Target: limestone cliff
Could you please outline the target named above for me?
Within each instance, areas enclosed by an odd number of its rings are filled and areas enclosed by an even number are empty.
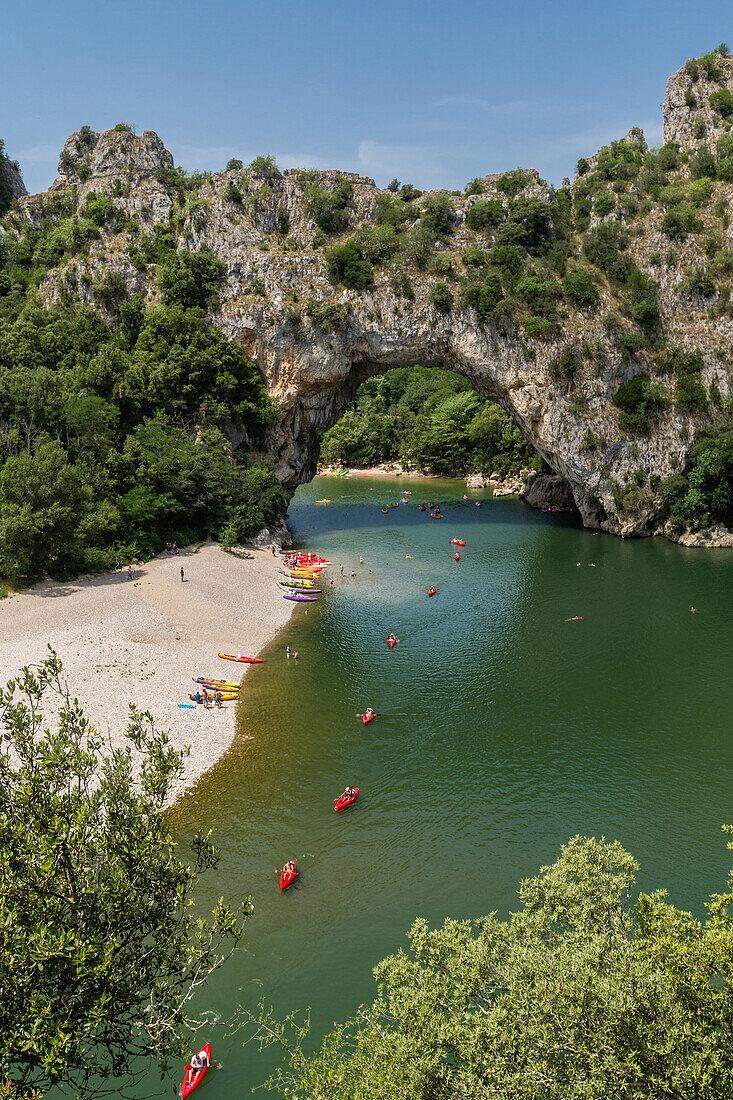
[[[265,162],[208,174],[186,191],[177,178],[170,155],[154,132],[80,131],[67,139],[59,164],[59,177],[45,194],[21,198],[4,226],[17,234],[51,216],[59,196],[70,196],[79,211],[90,193],[108,193],[124,219],[111,219],[86,255],[74,257],[48,273],[41,290],[48,303],[68,293],[94,303],[94,286],[105,271],[121,274],[128,292],[156,298],[155,265],[141,261],[136,242],[162,224],[171,229],[178,249],[210,250],[225,262],[227,275],[210,318],[258,364],[270,393],[280,399],[282,417],[269,433],[268,454],[289,491],[314,475],[321,437],[342,413],[360,383],[373,374],[416,363],[453,369],[467,378],[481,395],[497,400],[570,489],[585,523],[626,537],[655,531],[655,486],[680,468],[699,429],[720,421],[722,407],[733,391],[733,320],[721,287],[690,283],[689,271],[708,265],[713,237],[718,251],[733,249],[726,209],[733,198],[733,182],[719,179],[694,207],[695,227],[686,232],[670,232],[666,188],[688,186],[695,172],[691,160],[703,146],[727,134],[731,123],[710,102],[731,84],[731,61],[723,58],[714,78],[682,68],[668,83],[664,107],[665,140],[678,143],[681,154],[660,185],[646,192],[632,179],[609,177],[602,202],[587,183],[605,171],[603,151],[587,160],[572,185],[557,194],[533,171],[513,174],[513,189],[507,190],[505,175],[487,174],[462,193],[450,193],[452,231],[432,234],[428,257],[401,256],[374,269],[374,284],[357,291],[332,282],[311,195],[349,191],[342,212],[346,220],[325,243],[341,243],[373,222],[382,192],[370,178],[334,171],[280,171]],[[491,238],[471,227],[470,210],[478,202],[491,201],[504,218],[520,199],[536,199],[559,212],[572,209],[562,257],[531,261],[544,279],[556,279],[560,297],[564,267],[588,269],[583,233],[611,220],[625,229],[624,253],[640,278],[658,287],[658,319],[642,328],[621,284],[602,270],[592,272],[598,300],[580,305],[568,298],[558,305],[556,327],[535,333],[509,295],[488,320],[462,302],[458,286]],[[625,424],[615,400],[620,387],[639,374],[652,378],[659,395],[655,417],[642,431]],[[667,346],[694,352],[703,399],[694,407],[675,399],[675,367],[659,352]],[[430,192],[404,203],[403,234],[418,226]],[[641,131],[631,131],[618,147],[641,165],[648,152]],[[440,282],[449,286],[450,307],[436,305],[435,286]]]

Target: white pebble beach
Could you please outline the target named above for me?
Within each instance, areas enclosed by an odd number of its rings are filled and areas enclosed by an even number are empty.
[[[262,667],[219,659],[218,652],[256,656],[286,624],[295,605],[284,599],[277,584],[281,562],[269,549],[252,551],[254,558],[242,560],[209,542],[198,549],[189,548],[176,555],[163,555],[135,569],[132,581],[125,570],[63,583],[48,581],[0,601],[0,681],[3,685],[25,666],[42,663],[52,645],[64,665],[64,677],[94,726],[115,746],[123,745],[130,702],[151,713],[159,727],[169,731],[174,747],[190,746],[190,755],[184,760],[184,781],[177,794],[192,786],[230,747],[236,732],[237,701],[226,701],[221,709],[183,708],[196,676],[239,681],[245,673],[256,676]]]

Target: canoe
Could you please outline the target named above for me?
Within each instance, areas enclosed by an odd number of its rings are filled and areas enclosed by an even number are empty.
[[[222,699],[227,701],[232,700],[237,700],[239,697],[239,692],[235,691],[229,692],[221,691],[221,695]],[[212,697],[215,692],[220,692],[220,689],[216,688],[209,688],[202,684],[203,689],[212,694]],[[189,692],[188,697],[193,700],[195,696]]]
[[[354,793],[352,796],[341,795],[336,802],[334,808],[335,812],[339,812],[353,803],[359,797],[359,788],[353,787]]]
[[[374,720],[377,714],[373,713],[370,715],[364,714],[362,717],[363,724],[365,725]]]
[[[254,657],[239,655],[220,653],[218,655],[220,658],[242,663],[262,663],[262,659]]]
[[[193,682],[206,687],[211,687],[222,690],[235,690],[240,688],[240,682],[227,681],[211,678],[198,677],[193,679]]]
[[[462,547],[466,545],[465,541],[460,539],[454,538],[450,540],[452,544],[457,546],[461,546]]]
[[[186,1066],[183,1083],[181,1088],[180,1095],[183,1100],[193,1092],[203,1080],[210,1067],[211,1059],[211,1044],[208,1044],[198,1053],[206,1055],[207,1061],[207,1065],[200,1069],[193,1071],[190,1065]]]
[[[288,872],[281,871],[280,876],[280,885],[281,891],[285,891],[292,883],[298,875],[297,864],[297,860],[291,860],[296,869]]]
[[[287,592],[283,594],[283,598],[295,602],[318,602],[318,596],[307,595],[303,593],[293,593]]]

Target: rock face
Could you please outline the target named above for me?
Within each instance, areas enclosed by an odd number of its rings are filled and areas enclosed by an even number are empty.
[[[525,501],[535,508],[556,508],[564,510],[570,509],[576,506],[572,486],[563,478],[556,474],[551,475],[541,474],[531,476],[526,485],[523,493]]]
[[[683,413],[669,400],[647,435],[623,430],[614,398],[619,386],[646,368],[642,360],[621,350],[618,335],[602,322],[605,314],[618,308],[612,287],[600,278],[601,299],[595,309],[565,309],[561,336],[534,339],[512,320],[480,322],[473,308],[459,308],[456,282],[451,312],[440,313],[430,299],[438,269],[405,261],[401,282],[390,269],[376,267],[374,285],[360,292],[333,286],[308,195],[313,186],[332,193],[349,184],[348,233],[371,222],[381,192],[370,178],[333,171],[280,171],[266,165],[208,175],[191,198],[184,201],[166,177],[174,162],[156,134],[110,131],[73,133],[64,146],[57,179],[47,194],[18,199],[18,230],[47,216],[51,198],[74,187],[80,209],[89,191],[107,191],[129,220],[125,233],[108,226],[86,256],[49,273],[41,290],[49,304],[69,289],[71,267],[76,295],[93,303],[93,283],[103,271],[120,271],[131,294],[139,291],[156,300],[155,267],[133,264],[129,250],[139,232],[151,233],[158,223],[169,223],[179,249],[211,250],[226,263],[227,276],[210,317],[258,365],[270,393],[279,400],[282,414],[267,438],[266,453],[288,491],[315,475],[321,436],[338,420],[363,380],[394,368],[419,364],[452,369],[467,379],[481,395],[499,403],[558,476],[557,499],[576,504],[585,524],[625,536],[651,534],[656,529],[652,485],[679,470],[699,428],[715,422],[716,408]],[[731,315],[708,316],[710,303],[691,296],[684,286],[685,263],[693,264],[703,250],[692,238],[678,247],[678,260],[658,259],[670,243],[659,231],[663,210],[655,207],[631,238],[628,252],[640,270],[660,284],[660,338],[702,352],[701,382],[723,402],[733,393],[733,374],[725,350],[733,345]],[[507,205],[496,174],[481,179],[483,193],[452,195],[454,230],[449,238],[435,238],[432,252],[460,274],[464,250],[477,244],[477,234],[465,224],[472,204],[490,198]],[[685,98],[691,79],[683,68],[668,83],[664,109],[665,139],[694,143],[695,122]],[[568,378],[554,369],[558,355],[569,346],[591,348]],[[554,194],[534,171],[527,171],[519,195],[555,201]],[[707,105],[708,85],[698,77],[696,96]],[[632,130],[627,139],[646,149],[642,132]],[[233,424],[232,438],[246,446],[246,439]],[[675,377],[662,374],[658,378],[672,390]],[[631,332],[633,321],[621,319],[622,332]],[[412,205],[416,220],[425,198]],[[733,247],[733,235],[726,229],[724,241]]]

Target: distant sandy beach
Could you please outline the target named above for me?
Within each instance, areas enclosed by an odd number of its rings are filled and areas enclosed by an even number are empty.
[[[123,744],[130,701],[151,712],[159,726],[169,731],[174,747],[190,746],[191,752],[184,762],[185,774],[179,795],[209,769],[231,745],[236,731],[236,701],[225,702],[222,709],[183,709],[178,704],[190,702],[185,694],[195,689],[192,679],[196,675],[238,681],[247,671],[256,676],[260,667],[220,660],[218,651],[256,656],[287,623],[294,605],[284,599],[276,583],[281,560],[269,550],[253,550],[254,558],[242,560],[209,543],[197,550],[189,548],[172,557],[164,555],[136,568],[133,581],[124,571],[62,583],[48,581],[0,602],[0,683],[4,684],[24,666],[43,662],[49,642],[61,658],[71,692],[79,699],[93,725],[116,746]]]

